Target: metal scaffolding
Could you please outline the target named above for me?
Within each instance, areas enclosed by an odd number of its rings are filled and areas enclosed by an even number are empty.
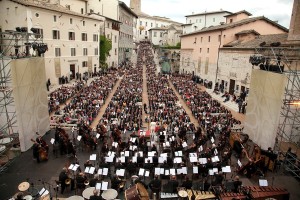
[[[286,82],[281,108],[274,150],[279,152],[286,151],[287,146],[291,147],[291,145],[296,152],[300,149],[300,48],[266,47],[256,48],[256,56],[262,56],[263,63],[259,67],[264,70],[276,72],[284,74],[287,78],[287,84]],[[297,162],[289,162],[288,158],[284,163],[286,170],[291,173],[294,177],[300,178],[299,166],[296,166],[300,159],[296,157],[293,161],[297,160]]]
[[[16,125],[17,121],[16,116],[16,112],[14,102],[12,82],[11,66],[10,65],[12,60],[15,59],[27,58],[32,56],[36,56],[38,51],[40,47],[46,47],[42,42],[42,34],[36,33],[31,33],[27,32],[27,28],[23,28],[18,31],[14,31],[8,30],[4,32],[0,32],[0,121],[0,131],[1,135],[9,135],[13,134],[16,130]]]

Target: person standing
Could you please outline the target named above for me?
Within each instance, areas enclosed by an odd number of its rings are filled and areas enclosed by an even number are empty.
[[[161,190],[161,181],[162,180],[158,179],[158,175],[155,175],[154,179],[150,181],[149,186],[149,187],[154,195],[155,192],[156,196],[156,199],[159,199],[159,193]]]

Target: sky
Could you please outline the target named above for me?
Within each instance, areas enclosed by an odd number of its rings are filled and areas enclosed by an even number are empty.
[[[254,17],[260,16],[264,16],[274,21],[278,21],[279,24],[289,28],[290,21],[292,10],[293,4],[293,0],[141,0],[142,8],[142,12],[143,12],[152,16],[156,16],[167,17],[177,22],[186,23],[185,18],[186,15],[190,15],[194,12],[195,14],[199,13],[215,11],[224,10],[232,12],[237,12],[243,10],[250,12]],[[124,2],[130,7],[130,0],[121,0]]]

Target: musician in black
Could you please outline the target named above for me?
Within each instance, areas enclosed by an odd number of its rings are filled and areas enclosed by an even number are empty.
[[[233,192],[238,193],[239,193],[239,190],[242,185],[242,183],[239,178],[239,176],[235,176],[235,178],[233,182],[234,188]]]
[[[93,178],[89,181],[89,186],[91,187],[95,187],[97,183],[99,180],[99,175],[97,174],[95,174]]]
[[[82,193],[85,188],[85,182],[87,179],[87,178],[84,173],[81,172],[76,178],[76,188],[79,192],[79,194],[83,194]]]
[[[186,176],[184,182],[183,180],[182,187],[183,187],[187,189],[191,189],[193,185],[193,181],[188,178],[190,177]]]
[[[111,188],[116,190],[119,191],[120,189],[119,185],[120,187],[120,185],[123,181],[116,175],[114,175],[111,180]]]
[[[179,186],[179,182],[176,180],[176,176],[171,176],[171,179],[168,181],[167,185],[169,188],[171,193],[177,193],[177,187]]]
[[[101,197],[101,193],[99,194],[98,190],[94,190],[93,193],[92,197],[91,195],[89,199],[92,200],[103,200],[102,195]]]
[[[66,184],[66,180],[70,178],[69,177],[67,173],[67,168],[63,168],[63,169],[60,174],[59,177],[59,182],[61,186],[61,194],[63,194],[65,189],[69,184]],[[74,190],[74,182],[75,181],[71,180],[71,190]]]
[[[158,175],[155,175],[154,179],[150,181],[149,185],[148,183],[150,190],[151,188],[152,193],[156,193],[156,198],[159,199],[159,194],[161,190],[161,181],[162,180],[158,179]]]

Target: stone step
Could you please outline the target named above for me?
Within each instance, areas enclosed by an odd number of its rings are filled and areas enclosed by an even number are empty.
[[[232,101],[232,99],[231,99],[228,101],[224,103],[225,102],[223,102],[225,98],[221,97],[224,94],[217,94],[213,93],[213,90],[211,89],[206,89],[206,90],[212,97],[213,98],[218,101],[223,105],[228,108],[236,112],[240,111],[238,109],[238,105],[237,103]]]

